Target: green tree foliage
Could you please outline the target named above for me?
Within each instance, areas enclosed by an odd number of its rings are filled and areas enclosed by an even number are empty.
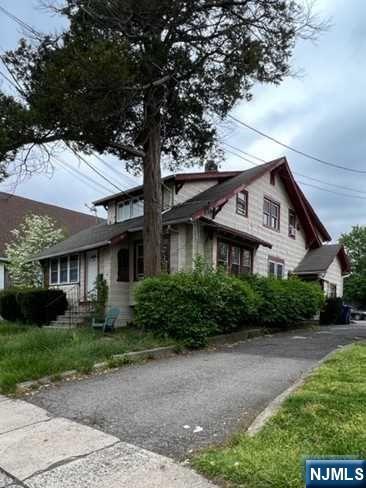
[[[217,122],[223,119],[240,99],[250,100],[255,82],[279,84],[290,72],[289,62],[297,39],[314,37],[322,27],[314,18],[310,9],[299,0],[66,0],[56,12],[67,18],[69,28],[59,36],[41,36],[38,42],[21,41],[18,49],[5,55],[2,60],[18,86],[18,98],[0,96],[0,160],[6,163],[14,160],[22,149],[62,141],[75,151],[107,153],[127,161],[129,170],[144,173],[145,218],[144,222],[145,276],[160,272],[161,212],[161,157],[170,169],[201,162],[208,155],[212,157],[220,154],[217,144]]]
[[[29,214],[18,228],[12,231],[13,241],[6,246],[6,258],[10,261],[7,265],[13,285],[17,287],[35,287],[42,286],[43,279],[42,270],[39,262],[29,261],[43,250],[56,244],[65,238],[64,231],[58,227],[56,222],[48,216],[44,216]]]
[[[344,299],[346,303],[352,304],[366,310],[366,273],[354,273],[347,277],[344,281]]]
[[[363,308],[366,307],[366,226],[357,225],[352,227],[352,230],[348,233],[343,233],[339,241],[339,242],[344,245],[351,260],[352,274],[344,280],[344,298],[346,302],[359,306]]]
[[[357,225],[352,227],[352,229],[349,233],[345,233],[341,235],[339,242],[344,245],[349,256],[351,261],[352,271],[355,273],[366,273],[366,226]]]

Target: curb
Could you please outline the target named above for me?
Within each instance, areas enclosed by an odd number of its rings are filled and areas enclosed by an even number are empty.
[[[278,412],[285,401],[290,395],[302,386],[306,381],[319,367],[333,356],[340,351],[344,351],[353,346],[353,344],[348,344],[332,351],[321,359],[308,371],[302,374],[299,379],[273,400],[266,407],[254,420],[248,428],[246,432],[250,437],[253,437],[260,432],[269,420]]]
[[[163,347],[114,355],[107,361],[94,364],[92,368],[93,373],[103,370],[110,370],[123,364],[126,364],[141,360],[158,359],[168,358],[176,354],[176,346],[166,346],[168,347]],[[76,376],[83,375],[79,370],[70,370],[61,373],[57,373],[34,380],[23,382],[18,384],[16,390],[16,394],[23,394],[30,390],[34,390],[41,386],[53,384],[55,383],[55,378],[68,381]],[[116,366],[112,365],[115,361]]]

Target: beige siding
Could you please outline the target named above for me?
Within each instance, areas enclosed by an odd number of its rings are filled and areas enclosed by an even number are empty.
[[[219,180],[207,180],[209,181],[204,181],[188,182],[184,183],[183,187],[179,190],[178,194],[174,194],[174,204],[176,205],[184,202],[188,200],[198,194],[217,184]]]
[[[108,207],[108,214],[107,218],[108,224],[112,224],[116,223],[117,206],[115,202],[111,201],[113,202],[109,202]]]
[[[328,270],[324,278],[325,286],[325,292],[327,293],[329,284],[337,285],[337,296],[342,298],[343,294],[343,278],[341,265],[338,258],[335,258]]]
[[[228,226],[248,233],[272,244],[272,249],[267,248],[260,246],[257,251],[254,260],[254,272],[266,276],[268,273],[268,256],[273,256],[285,260],[285,274],[294,269],[305,255],[307,251],[304,233],[301,228],[296,233],[296,239],[293,239],[288,236],[288,212],[292,205],[282,182],[276,177],[276,185],[271,185],[269,172],[247,187],[248,195],[248,218],[236,214],[236,197],[233,197],[223,208],[217,216],[215,220],[220,223]],[[263,226],[263,201],[265,195],[280,203],[280,231],[278,232],[267,228]]]

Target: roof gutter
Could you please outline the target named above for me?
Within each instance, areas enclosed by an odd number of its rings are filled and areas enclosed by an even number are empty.
[[[60,252],[55,253],[47,255],[42,255],[31,259],[28,261],[39,261],[65,255],[73,254],[79,252],[95,249],[107,246],[111,244],[111,243],[110,239],[109,241],[103,241],[90,245],[72,249],[66,251]]]

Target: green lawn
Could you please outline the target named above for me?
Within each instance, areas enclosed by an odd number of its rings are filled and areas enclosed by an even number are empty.
[[[199,454],[193,461],[195,467],[207,476],[223,482],[224,486],[255,488],[303,488],[304,482],[302,478],[303,462],[304,457],[312,457],[333,455],[342,456],[355,456],[360,459],[366,459],[366,344],[358,344],[335,355],[313,374],[302,388],[288,399],[281,410],[253,439],[244,434],[238,435],[226,446],[211,449]]]
[[[56,375],[67,370],[75,369],[81,372],[88,372],[96,362],[110,360],[113,355],[157,347],[170,345],[174,342],[169,339],[159,338],[149,333],[145,333],[129,328],[119,330],[112,334],[104,335],[100,332],[89,329],[61,330],[47,330],[34,327],[26,327],[15,324],[0,322],[0,392],[9,393],[14,391],[17,383],[50,375]],[[111,365],[115,364],[111,361]]]

